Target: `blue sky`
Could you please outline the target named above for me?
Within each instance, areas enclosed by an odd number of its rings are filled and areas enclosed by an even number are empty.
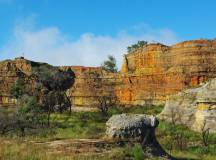
[[[120,65],[122,56],[126,51],[127,46],[139,40],[147,40],[151,42],[156,41],[170,45],[178,42],[184,40],[203,38],[211,39],[216,37],[216,1],[212,0],[133,0],[0,0],[0,59],[13,58],[20,55],[24,52],[26,57],[38,61],[45,61],[55,65],[76,65],[95,66],[100,65],[102,61],[106,58],[108,54],[113,54],[117,59],[119,67]]]

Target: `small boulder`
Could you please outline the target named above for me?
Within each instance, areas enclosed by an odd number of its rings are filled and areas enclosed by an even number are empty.
[[[120,115],[115,115],[110,118],[107,122],[106,124],[107,128],[106,133],[107,137],[112,138],[120,139],[129,138],[140,137],[143,133],[143,132],[147,131],[148,128],[156,128],[158,124],[156,117],[142,114],[118,114]]]
[[[119,140],[125,139],[140,138],[140,142],[146,157],[150,157],[148,158],[155,157],[161,157],[167,159],[175,159],[166,153],[158,142],[155,135],[155,130],[159,123],[155,116],[146,115],[142,114],[121,114],[119,115],[115,115],[110,118],[107,122],[106,124],[107,128],[106,133],[107,137],[112,139]]]

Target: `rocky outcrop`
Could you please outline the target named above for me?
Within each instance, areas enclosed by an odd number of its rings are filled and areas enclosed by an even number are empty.
[[[115,115],[110,118],[107,122],[106,124],[107,128],[106,133],[107,137],[113,139],[118,140],[136,138],[140,138],[141,145],[145,153],[145,156],[149,158],[158,157],[162,157],[166,159],[174,159],[166,153],[160,145],[157,140],[155,134],[155,128],[158,126],[159,122],[156,118],[156,117],[148,115],[140,114],[121,114],[119,115]]]
[[[40,83],[41,90],[40,97],[38,98],[42,99],[43,95],[50,89],[49,84],[51,85],[51,82],[45,82],[47,77],[46,78],[42,76],[43,75],[43,70],[51,72],[54,74],[54,70],[59,77],[60,78],[56,77],[56,81],[55,84],[52,80],[52,85],[55,87],[58,83],[59,90],[64,91],[68,88],[71,87],[74,81],[74,74],[72,70],[65,72],[60,71],[57,67],[54,67],[45,63],[34,62],[32,61],[27,60],[22,57],[20,57],[13,60],[8,60],[0,62],[0,106],[15,106],[17,101],[17,100],[12,97],[11,94],[11,89],[18,79],[22,78],[23,82],[24,81],[26,92],[28,92],[28,95],[33,95],[33,94],[37,88],[37,86]],[[60,83],[63,83],[60,88]]]
[[[118,115],[115,115],[110,118],[106,123],[107,129],[106,133],[107,137],[111,138],[115,138],[119,139],[140,137],[142,134],[148,130],[148,128],[155,128],[158,124],[156,117],[142,114],[122,114]]]
[[[191,129],[197,131],[208,130],[208,128],[210,132],[216,132],[216,83],[216,79],[212,79],[212,80],[208,82],[200,87],[186,90],[175,95],[169,96],[166,103],[165,107],[161,114],[158,116],[162,119],[164,119],[168,121],[186,125]]]
[[[194,40],[192,41],[185,41],[172,46],[167,46],[159,43],[153,44],[149,44],[140,48],[133,52],[125,55],[121,71],[118,73],[109,73],[105,71],[100,67],[91,67],[73,66],[59,67],[63,70],[70,68],[74,71],[76,77],[75,79],[75,83],[71,88],[67,90],[67,94],[74,106],[82,106],[95,107],[98,102],[98,97],[106,95],[110,95],[118,97],[118,102],[123,105],[128,105],[161,104],[165,104],[166,96],[172,95],[186,89],[196,87],[212,78],[216,78],[216,40]],[[41,65],[40,63],[31,62],[22,58],[18,58],[14,61],[10,61],[19,70],[26,75],[31,74],[32,68]],[[6,85],[9,80],[3,80]],[[2,74],[3,77],[7,77],[6,74]],[[9,94],[8,90],[3,92]],[[7,88],[11,85],[9,83]]]
[[[127,75],[130,80],[129,83],[125,83],[124,87],[128,86],[130,89],[130,93],[129,93],[132,104],[157,103],[164,103],[167,95],[171,95],[183,90],[194,87],[209,79],[216,77],[216,41],[202,40],[195,40],[193,41],[188,41],[182,42],[172,46],[166,46],[162,44],[150,44],[141,48],[137,49],[135,52],[125,55],[125,59],[122,68],[121,73]],[[126,96],[120,94],[120,99]]]
[[[66,67],[61,67],[62,70],[65,70],[69,68],[74,71],[75,75],[75,82],[73,86],[69,89],[67,90],[67,94],[71,101],[74,107],[75,106],[81,106],[94,107],[97,105],[98,101],[98,97],[108,95],[115,95],[114,85],[118,83],[118,79],[119,75],[117,74],[109,73],[105,71],[100,67],[93,67],[73,66],[70,66]]]
[[[0,106],[2,105],[9,106],[14,105],[16,103],[16,99],[13,98],[10,93],[11,88],[15,82],[19,77],[23,77],[24,78],[26,77],[24,73],[19,69],[13,61],[7,60],[6,61],[0,62]]]
[[[118,73],[109,73],[104,71],[99,67],[69,67],[74,71],[76,76],[75,85],[67,92],[73,102],[74,105],[79,106],[95,106],[97,102],[97,97],[112,91],[118,98],[120,103],[125,105],[164,104],[166,99],[166,96],[178,93],[178,92],[186,89],[195,87],[212,78],[216,77],[216,53],[216,41],[204,40],[194,40],[192,41],[185,41],[172,46],[168,46],[161,44],[149,44],[140,48],[133,52],[125,55],[121,71]]]

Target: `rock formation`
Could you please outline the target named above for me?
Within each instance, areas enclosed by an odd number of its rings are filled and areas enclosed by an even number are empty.
[[[161,44],[150,44],[139,49],[132,53],[125,55],[125,63],[123,64],[121,72],[127,75],[130,80],[131,84],[127,84],[130,88],[131,101],[135,103],[142,104],[147,102],[160,103],[165,101],[167,95],[171,95],[176,93],[182,90],[196,86],[205,81],[216,76],[216,60],[215,62],[216,54],[216,41],[200,40],[196,40],[192,41],[186,41],[169,47]]]
[[[124,56],[124,61],[120,73],[108,73],[104,71],[99,67],[70,67],[74,70],[76,77],[75,84],[68,92],[74,105],[83,106],[94,106],[97,102],[97,97],[108,92],[112,91],[118,98],[120,103],[126,105],[135,105],[137,104],[142,105],[147,103],[154,104],[164,104],[167,95],[175,94],[182,90],[194,87],[212,78],[216,77],[216,41],[204,40],[194,40],[192,41],[185,41],[172,46],[167,46],[160,44],[150,44],[138,49],[135,51]]]
[[[98,97],[108,95],[108,94],[115,95],[115,91],[113,85],[117,83],[118,79],[118,74],[109,73],[105,71],[100,67],[93,67],[73,66],[70,66],[66,67],[61,67],[62,71],[69,68],[74,71],[75,75],[75,82],[73,86],[67,91],[67,94],[71,101],[73,105],[78,106],[82,106],[95,107],[96,104],[97,106],[98,101]]]
[[[16,66],[16,62],[15,64],[14,61],[7,60],[0,63],[0,105],[5,105],[7,106],[14,105],[15,102],[16,104],[16,100],[10,95],[10,91],[12,86],[18,78],[18,77],[22,77],[24,78],[26,77],[24,73]]]
[[[195,40],[191,41],[185,41],[172,46],[167,46],[159,43],[153,44],[149,44],[140,48],[133,52],[125,55],[121,71],[118,73],[109,73],[98,67],[67,66],[59,68],[63,70],[70,68],[74,71],[76,77],[74,86],[67,90],[67,94],[70,98],[71,101],[74,106],[85,106],[94,107],[98,102],[98,97],[112,93],[114,97],[117,96],[120,104],[125,105],[161,104],[164,104],[167,96],[175,94],[186,89],[195,87],[212,78],[216,78],[216,40]],[[38,63],[34,63],[21,58],[19,58],[14,61],[9,61],[9,63],[15,66],[19,70],[26,75],[30,75],[33,66],[41,65]],[[12,78],[1,78],[0,88],[3,89],[5,84],[10,89],[11,81],[15,80]],[[3,98],[2,94],[10,96],[7,89],[0,94]],[[7,74],[2,72],[1,77],[7,77]],[[7,72],[14,69],[9,67]],[[0,70],[4,70],[2,67],[0,65]],[[10,74],[15,74],[14,72]]]
[[[173,121],[176,123],[187,125],[190,129],[197,131],[208,130],[208,128],[210,132],[216,132],[216,83],[216,79],[212,79],[212,80],[208,82],[200,87],[186,90],[175,95],[169,96],[166,103],[165,107],[161,114],[158,116],[162,119],[164,119],[168,121]]]
[[[115,115],[110,118],[106,123],[107,128],[106,133],[107,137],[117,139],[134,138],[139,137],[149,128],[153,128],[157,127],[158,123],[156,117],[142,114],[122,114],[118,115]]]
[[[63,72],[59,70],[59,68],[51,66],[45,63],[40,63],[27,60],[22,57],[20,57],[13,60],[8,60],[0,62],[0,106],[15,106],[17,100],[12,97],[11,94],[11,89],[12,87],[19,78],[23,78],[21,79],[24,80],[25,86],[29,95],[32,95],[40,82],[41,88],[40,98],[41,100],[44,94],[47,90],[48,89],[42,81],[46,77],[41,77],[41,75],[43,75],[41,71],[42,68],[49,69],[47,68],[52,69],[59,72],[58,76],[61,76],[62,80],[66,81],[68,82],[62,82],[64,83],[61,87],[64,92],[68,88],[73,84],[74,80],[74,75],[73,71],[67,72]],[[59,84],[60,78],[58,78],[56,84]],[[69,78],[64,74],[68,74]]]
[[[165,157],[166,155],[166,159],[174,159],[168,155],[163,149],[158,142],[155,135],[155,128],[158,126],[159,122],[156,118],[157,117],[141,114],[127,114],[129,115],[123,114],[119,114],[121,115],[115,115],[110,118],[107,122],[106,124],[107,128],[106,133],[107,137],[113,139],[117,140],[128,139],[139,137],[143,149],[145,153],[145,156],[149,158],[154,156]]]

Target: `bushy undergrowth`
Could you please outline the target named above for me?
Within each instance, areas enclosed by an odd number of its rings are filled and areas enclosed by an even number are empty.
[[[132,148],[132,150],[133,156],[135,160],[143,160],[144,158],[144,153],[141,146],[137,144]]]
[[[196,157],[196,159],[206,159],[206,157],[212,157],[216,158],[216,134],[210,134],[209,137],[208,142],[208,146],[204,146],[202,142],[202,137],[201,133],[195,132],[190,130],[186,127],[181,125],[175,125],[175,127],[174,128],[172,124],[162,121],[161,120],[158,128],[157,131],[157,137],[160,143],[170,154],[178,156],[179,153],[181,157],[185,157],[185,155],[189,155],[193,157]],[[175,136],[177,135],[181,135],[181,137]]]
[[[28,136],[23,139],[27,140],[33,140],[46,141],[58,139],[64,139],[73,138],[77,139],[84,138],[100,138],[104,136],[106,127],[105,124],[109,117],[115,114],[124,113],[137,113],[154,114],[158,114],[162,110],[163,106],[151,106],[144,107],[139,106],[132,108],[110,108],[106,117],[100,112],[74,112],[70,115],[66,112],[67,113],[59,114],[55,113],[51,115],[51,123],[53,127],[53,134],[47,133],[35,136]],[[182,159],[208,159],[212,160],[216,158],[216,134],[210,134],[209,139],[209,147],[203,147],[202,141],[201,134],[190,130],[185,126],[177,125],[174,127],[169,123],[161,121],[156,131],[156,135],[160,143],[165,150],[169,153],[175,157]],[[1,143],[0,152],[0,159],[15,159],[14,157],[19,156],[21,160],[24,159],[54,159],[58,157],[57,159],[70,159],[65,155],[59,154],[55,156],[51,154],[47,155],[43,149],[23,141],[17,141],[16,137],[14,141],[7,137],[1,137]],[[73,159],[117,159],[122,160],[127,158],[130,159],[138,159],[143,156],[140,150],[139,145],[131,146],[126,146],[119,148],[113,148],[111,153],[98,156],[94,155],[79,155],[74,157]],[[179,132],[182,136],[182,149],[176,141],[176,139],[173,135]],[[27,153],[21,153],[20,154],[21,150]],[[9,112],[10,114],[11,110],[3,112]]]

